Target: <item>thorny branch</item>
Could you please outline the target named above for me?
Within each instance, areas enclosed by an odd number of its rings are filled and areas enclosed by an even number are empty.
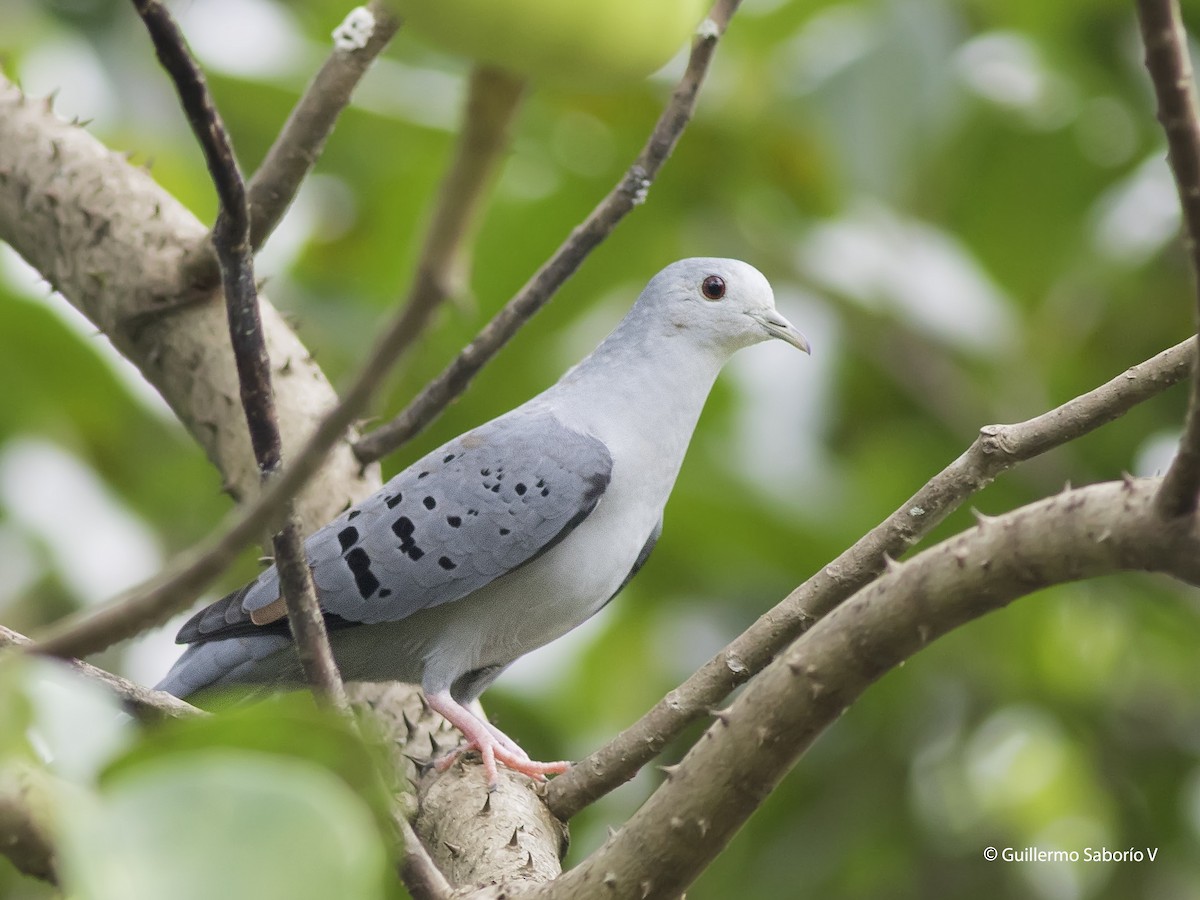
[[[702,718],[735,688],[758,674],[782,649],[839,604],[875,579],[885,569],[888,558],[897,558],[972,496],[1010,467],[1069,442],[1125,414],[1129,409],[1184,379],[1197,368],[1195,342],[1189,339],[1130,369],[1101,386],[1023,423],[985,426],[971,446],[889,516],[828,565],[819,570],[621,734],[551,782],[546,791],[548,805],[564,820],[630,779],[691,723]]]
[[[796,641],[746,688],[728,708],[712,712],[715,721],[643,806],[595,853],[533,896],[639,896],[645,898],[676,898],[696,878],[810,745],[871,684],[932,641],[964,623],[1046,586],[1121,571],[1161,571],[1192,584],[1200,584],[1200,525],[1193,519],[1185,529],[1159,515],[1154,502],[1160,479],[1129,480],[1066,491],[981,524],[923,552],[868,585]]]

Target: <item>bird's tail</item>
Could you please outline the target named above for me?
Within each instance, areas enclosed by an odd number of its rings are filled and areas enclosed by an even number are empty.
[[[290,637],[280,634],[258,634],[194,643],[188,647],[156,688],[184,699],[202,690],[225,686],[262,684],[280,679],[279,662],[267,660],[291,644]],[[292,663],[289,658],[284,664]]]

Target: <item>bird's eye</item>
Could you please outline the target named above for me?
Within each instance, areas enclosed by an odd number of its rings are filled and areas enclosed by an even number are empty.
[[[719,276],[715,275],[708,275],[703,281],[701,287],[703,295],[708,299],[714,301],[719,300],[725,295],[726,289],[725,281]]]

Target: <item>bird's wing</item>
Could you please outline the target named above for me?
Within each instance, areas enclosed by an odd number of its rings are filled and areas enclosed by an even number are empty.
[[[305,546],[320,604],[332,626],[399,620],[426,608],[460,599],[534,559],[563,539],[595,509],[611,478],[612,460],[606,446],[595,438],[564,426],[549,410],[524,410],[494,420],[449,442],[391,479],[381,490],[307,538]],[[283,608],[277,572],[273,566],[248,585],[197,613],[180,631],[177,641],[187,643],[256,632],[276,622],[282,627]]]

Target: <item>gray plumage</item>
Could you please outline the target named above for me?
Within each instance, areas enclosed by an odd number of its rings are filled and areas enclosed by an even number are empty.
[[[348,680],[403,680],[421,684],[434,707],[448,717],[482,753],[492,781],[496,780],[493,757],[530,775],[562,770],[564,764],[533,763],[511,741],[465,709],[511,661],[577,626],[606,604],[644,563],[662,530],[662,513],[705,399],[723,363],[739,348],[776,336],[806,351],[804,338],[776,312],[769,283],[752,267],[736,260],[692,259],[673,264],[654,277],[623,321],[597,349],[550,388],[520,407],[450,441],[395,476],[381,490],[308,537],[305,546],[338,665]],[[181,697],[222,685],[299,686],[302,677],[280,609],[277,571],[272,566],[250,584],[197,613],[178,634],[190,646],[158,687]]]

